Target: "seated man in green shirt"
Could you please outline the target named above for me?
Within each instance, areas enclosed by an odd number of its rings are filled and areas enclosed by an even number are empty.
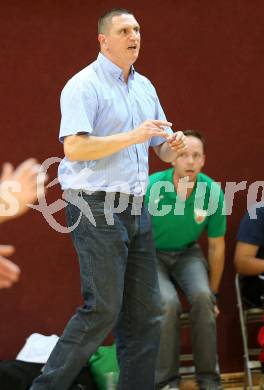
[[[146,198],[152,219],[155,243],[158,261],[159,281],[164,312],[159,353],[156,374],[157,389],[178,389],[180,380],[179,371],[180,341],[180,323],[179,319],[181,308],[176,286],[185,294],[190,305],[190,315],[192,335],[192,343],[197,382],[200,389],[218,389],[221,385],[218,367],[216,333],[216,317],[219,312],[216,301],[224,264],[226,221],[224,205],[224,195],[219,185],[213,180],[201,172],[205,162],[204,145],[204,137],[196,131],[188,130],[184,132],[188,148],[177,156],[173,164],[173,168],[151,175]],[[207,231],[208,241],[208,260],[206,260],[197,242],[203,231]]]

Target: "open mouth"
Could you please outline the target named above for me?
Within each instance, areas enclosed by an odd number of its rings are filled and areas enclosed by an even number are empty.
[[[136,50],[137,49],[137,45],[132,45],[127,48],[130,50]]]

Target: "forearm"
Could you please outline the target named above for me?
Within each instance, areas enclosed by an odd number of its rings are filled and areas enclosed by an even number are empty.
[[[264,260],[259,258],[247,255],[241,255],[235,257],[235,262],[236,268],[238,272],[239,273],[243,275],[256,275],[260,274],[264,272]]]
[[[209,246],[208,252],[209,274],[209,281],[211,290],[215,293],[217,293],[218,292],[222,276],[224,267],[225,249],[225,245],[220,245],[222,246],[210,248]]]
[[[146,120],[137,127],[127,132],[101,137],[100,136],[84,135],[83,134],[67,136],[64,141],[64,148],[65,156],[71,161],[77,161],[96,160],[107,157],[131,145],[144,143],[154,137],[160,137],[167,138],[168,134],[164,131],[164,127],[169,127],[172,125],[170,122],[158,120]],[[182,144],[181,140],[179,143]]]
[[[97,160],[102,158],[107,157],[133,144],[134,140],[133,134],[134,133],[130,132],[101,137],[99,137],[88,135],[75,135],[65,138],[64,144],[64,148],[65,156],[71,161],[76,161]]]

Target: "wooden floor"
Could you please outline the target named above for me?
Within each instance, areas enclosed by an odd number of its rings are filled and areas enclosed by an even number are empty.
[[[243,373],[231,373],[229,374],[222,374],[221,376],[222,382],[222,386],[223,386],[225,390],[229,389],[232,390],[246,390],[247,386],[246,385],[246,381],[245,374]],[[186,376],[187,377],[183,377],[180,388],[182,390],[197,390],[198,388],[193,377],[192,376],[188,377]],[[258,385],[260,375],[259,373],[255,373],[253,377],[254,386],[254,390],[260,389]]]

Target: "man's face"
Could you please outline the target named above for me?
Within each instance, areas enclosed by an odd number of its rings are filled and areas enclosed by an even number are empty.
[[[130,67],[136,60],[138,56],[140,47],[140,29],[139,25],[133,15],[127,14],[123,14],[121,15],[112,17],[112,21],[110,21],[105,34],[99,34],[99,41],[100,41],[102,50],[113,63],[122,68],[126,67]]]
[[[187,136],[186,139],[187,149],[184,151],[179,153],[177,157],[173,162],[174,167],[176,176],[180,179],[188,176],[190,182],[196,181],[197,174],[200,172],[204,165],[205,161],[205,157],[202,142],[197,138],[193,136]]]

